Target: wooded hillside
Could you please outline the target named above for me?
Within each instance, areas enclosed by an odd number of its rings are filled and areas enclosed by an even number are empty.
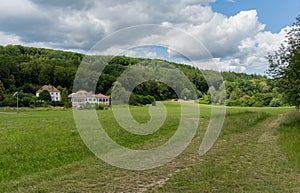
[[[84,57],[84,54],[56,50],[9,45],[4,47],[0,45],[0,106],[15,106],[16,101],[12,95],[18,90],[20,94],[20,106],[29,106],[35,104],[35,93],[42,85],[49,84],[53,85],[62,91],[64,88],[70,93],[73,89],[73,84],[76,72]],[[196,90],[200,103],[209,103],[213,100],[217,103],[225,102],[227,105],[242,106],[279,106],[284,105],[282,102],[282,96],[277,90],[272,79],[268,79],[266,76],[256,75],[249,75],[244,73],[226,72],[222,72],[225,84],[227,99],[210,99],[210,93],[215,92],[222,86],[218,78],[215,79],[216,83],[209,87],[207,84],[203,74],[210,74],[210,77],[214,78],[214,71],[203,71],[191,66],[163,61],[177,68],[186,75]],[[111,59],[103,71],[97,83],[96,92],[110,95],[113,84],[122,73],[131,66],[143,62],[153,62],[162,60],[154,60],[137,58],[133,58],[122,56],[116,56]],[[156,81],[148,81],[139,85],[134,89],[134,93],[131,98],[133,104],[143,103],[145,97],[150,100],[164,100],[177,98],[182,96],[176,96],[173,90],[164,83]]]

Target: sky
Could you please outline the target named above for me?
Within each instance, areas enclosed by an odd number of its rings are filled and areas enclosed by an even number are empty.
[[[104,39],[108,40],[105,49],[101,50],[100,54],[121,54],[136,57],[160,58],[172,61],[196,64],[201,68],[219,70],[263,74],[268,67],[268,63],[264,57],[275,52],[284,41],[286,33],[300,12],[300,2],[296,0],[170,0],[153,1],[149,0],[2,0],[0,8],[0,45],[20,45],[74,51],[84,53],[90,53],[91,49]],[[157,25],[157,30],[152,30],[142,25],[147,24]],[[202,54],[203,50],[209,52],[210,58]],[[136,28],[131,26],[141,26]],[[200,42],[196,46],[195,42]]]

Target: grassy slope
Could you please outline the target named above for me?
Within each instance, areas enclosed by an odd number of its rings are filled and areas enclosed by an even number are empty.
[[[72,119],[72,111],[52,110],[46,111],[28,110],[17,115],[7,114],[0,114],[0,163],[4,167],[0,167],[0,190],[5,191],[36,192],[110,192],[131,191],[184,192],[240,192],[244,191],[275,192],[300,191],[298,184],[300,177],[300,173],[287,160],[277,144],[278,134],[275,129],[279,124],[278,114],[284,113],[288,109],[280,108],[229,108],[221,135],[212,149],[204,157],[199,157],[197,152],[207,124],[210,110],[210,106],[201,106],[201,121],[198,134],[185,152],[171,162],[159,168],[138,172],[119,169],[111,166],[94,157],[81,141]],[[111,134],[117,142],[130,147],[141,146],[148,147],[162,143],[167,140],[176,128],[173,124],[179,109],[176,104],[170,103],[168,107],[170,115],[163,129],[149,137],[139,138],[123,132],[111,118],[111,111],[99,111],[99,115],[105,124],[109,125]],[[141,122],[145,121],[150,118],[145,116],[146,108],[137,107],[132,110],[135,118]],[[127,137],[135,137],[129,141]]]

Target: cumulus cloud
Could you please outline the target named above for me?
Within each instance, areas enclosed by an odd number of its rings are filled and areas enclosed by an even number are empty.
[[[20,44],[22,42],[19,39],[19,37],[11,34],[6,34],[2,32],[0,32],[0,45],[16,44]]]
[[[126,27],[145,24],[156,24],[176,28],[188,34],[201,43],[209,50],[215,63],[223,70],[246,71],[250,67],[262,73],[267,66],[264,56],[277,50],[285,35],[284,30],[277,34],[264,31],[265,25],[259,22],[257,12],[253,10],[242,11],[231,17],[227,17],[212,10],[208,4],[216,0],[179,0],[175,2],[171,0],[163,0],[154,2],[149,0],[140,1],[132,0],[58,0],[3,0],[0,7],[1,14],[0,19],[0,43],[4,45],[9,44],[19,44],[68,50],[82,50],[86,52],[98,41],[116,31]],[[174,58],[179,57],[182,52],[187,53],[193,60],[203,64],[207,68],[211,67],[208,62],[204,63],[202,59],[207,59],[207,55],[203,55],[203,50],[195,49],[195,42],[189,42],[179,33],[173,30],[151,33],[146,29],[137,33],[115,38],[115,41],[106,45],[106,53],[123,52],[122,42],[129,39],[135,44],[145,44],[153,42],[166,47],[166,56],[152,51],[135,52],[139,56],[143,54],[147,57],[160,57]],[[165,32],[165,36],[156,35]]]

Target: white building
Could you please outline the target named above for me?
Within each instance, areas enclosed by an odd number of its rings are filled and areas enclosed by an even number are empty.
[[[96,104],[109,105],[110,101],[109,98],[111,97],[107,96],[106,96],[100,93],[101,94],[92,94],[92,92],[88,92],[83,90],[81,90],[75,93],[70,94],[68,97],[71,98],[72,106],[75,108],[79,108],[81,104]]]
[[[39,97],[39,95],[42,91],[46,90],[49,91],[50,95],[51,95],[52,101],[61,101],[61,93],[58,89],[51,85],[46,85],[42,86],[36,93],[36,96]]]

